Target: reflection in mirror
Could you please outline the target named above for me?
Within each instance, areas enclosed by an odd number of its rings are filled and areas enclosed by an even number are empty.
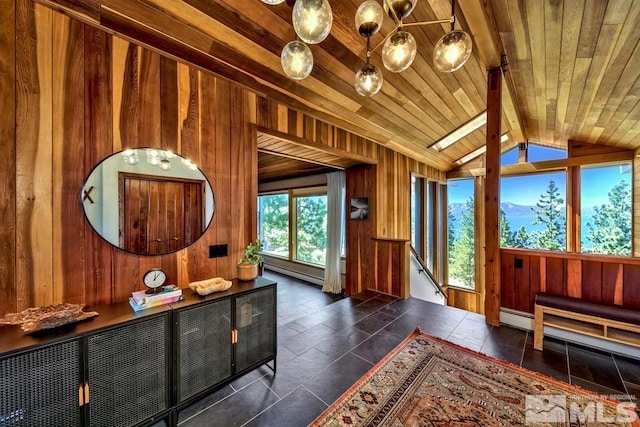
[[[167,254],[187,247],[202,235],[212,221],[215,205],[213,191],[206,177],[191,161],[169,151],[148,148],[126,150],[109,156],[94,168],[85,181],[81,196],[85,215],[92,227],[102,238],[114,246],[129,252],[148,255]]]

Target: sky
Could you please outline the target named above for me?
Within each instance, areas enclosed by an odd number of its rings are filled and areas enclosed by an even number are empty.
[[[521,176],[506,177],[501,179],[501,202],[509,202],[520,205],[533,206],[546,191],[550,180],[554,181],[566,202],[566,175],[564,171]],[[608,192],[617,184],[623,180],[630,184],[631,172],[629,165],[607,165],[581,169],[582,190],[581,203],[583,207],[599,206],[608,202]],[[473,193],[473,179],[450,181],[448,188],[449,203],[464,203]],[[530,146],[529,161],[537,161],[566,156],[565,152],[537,146]],[[513,164],[517,162],[517,149],[503,154],[502,164]]]

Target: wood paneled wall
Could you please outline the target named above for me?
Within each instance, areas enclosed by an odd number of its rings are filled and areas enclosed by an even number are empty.
[[[235,84],[140,47],[29,0],[0,0],[0,107],[0,142],[4,156],[0,157],[0,212],[3,222],[0,232],[0,315],[33,306],[70,302],[92,305],[126,300],[132,291],[141,288],[140,276],[149,268],[160,267],[167,271],[170,281],[184,287],[190,281],[215,276],[236,277],[236,262],[244,246],[256,236],[257,164],[256,137],[253,124],[364,155],[377,163],[368,183],[377,183],[369,229],[356,229],[354,238],[362,243],[362,251],[373,247],[370,238],[407,239],[409,235],[409,181],[411,171],[443,183],[445,174],[377,144],[255,94]],[[93,231],[85,220],[79,199],[84,179],[101,159],[124,148],[148,146],[170,149],[194,161],[209,179],[215,192],[216,209],[211,226],[201,239],[184,251],[162,256],[138,256],[112,248]],[[362,254],[353,258],[366,261],[352,271],[361,288],[375,258]],[[229,257],[208,259],[208,245],[229,244]],[[397,284],[384,283],[382,292],[396,292]],[[393,263],[392,281],[401,266]]]
[[[369,197],[370,219],[366,221],[347,220],[347,260],[346,283],[347,293],[352,294],[369,289],[401,297],[408,297],[408,274],[409,258],[407,248],[402,247],[410,238],[410,189],[412,172],[436,182],[446,182],[444,173],[373,142],[296,111],[263,97],[258,97],[255,122],[258,126],[344,150],[366,157],[376,165],[351,168],[346,172],[347,204],[351,197]]]
[[[256,236],[257,163],[256,136],[251,134],[250,120],[255,114],[255,96],[242,88],[127,42],[27,0],[3,1],[0,31],[0,100],[3,113],[0,118],[0,139],[2,146],[0,177],[0,209],[3,218],[0,258],[0,314],[64,301],[91,305],[126,300],[132,291],[141,288],[141,275],[149,268],[160,267],[167,271],[170,282],[185,286],[190,281],[214,276],[235,277],[237,260],[246,244]],[[186,250],[164,256],[138,256],[114,249],[94,232],[85,220],[80,200],[83,181],[95,165],[105,157],[124,148],[147,146],[170,149],[194,161],[210,180],[216,198],[216,208],[212,223],[203,237]],[[208,259],[208,245],[229,244],[229,257]]]
[[[257,97],[256,125],[284,133],[313,142],[348,151],[366,157],[376,164],[373,178],[377,185],[375,202],[370,202],[374,216],[371,235],[378,238],[399,239],[410,239],[410,173],[413,172],[434,181],[445,182],[445,173],[409,158],[404,155],[359,136],[348,132],[282,105],[263,97]]]
[[[368,288],[375,291],[404,298],[410,297],[409,275],[410,251],[409,247],[410,243],[408,240],[392,239],[374,239],[373,244],[374,256],[375,274],[369,276],[374,280],[373,284]]]
[[[548,292],[553,294],[573,297],[597,303],[614,304],[633,309],[640,309],[640,259],[624,257],[511,249],[501,249],[501,307],[533,313],[536,292]]]
[[[14,0],[0,0],[0,65],[0,122],[0,186],[0,216],[2,223],[0,227],[0,301],[4,301],[4,305],[13,311],[16,306],[15,268],[16,242],[15,236],[16,226],[15,198],[16,194],[15,188],[16,180],[15,155],[16,146],[15,141],[16,86],[15,71],[15,55],[16,41],[15,26],[16,16]],[[4,307],[0,307],[1,314]]]
[[[370,209],[370,218],[366,220],[351,220],[347,214],[346,225],[346,289],[347,295],[352,295],[371,288],[375,288],[374,275],[375,270],[373,240],[373,223],[376,212]],[[374,205],[376,195],[375,170],[376,166],[364,166],[346,170],[346,198],[348,206],[351,197],[368,197],[370,207]]]

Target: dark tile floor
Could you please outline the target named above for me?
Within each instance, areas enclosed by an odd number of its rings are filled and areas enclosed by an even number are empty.
[[[383,295],[367,292],[348,298],[325,294],[317,287],[266,270],[264,276],[277,281],[278,343],[277,374],[263,366],[221,388],[180,413],[180,426],[304,426],[309,423],[418,326],[425,332],[477,351],[594,391],[609,395],[631,395],[640,398],[640,361],[576,346],[559,340],[546,339],[544,352],[534,351],[532,333],[506,327],[493,327],[486,324],[483,316],[450,307],[442,306],[415,299],[399,300]]]

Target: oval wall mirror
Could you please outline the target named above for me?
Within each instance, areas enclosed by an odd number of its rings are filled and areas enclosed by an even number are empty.
[[[170,151],[151,148],[137,148],[116,153],[106,158],[93,169],[85,181],[81,196],[85,216],[92,227],[102,238],[114,246],[128,252],[144,255],[155,255],[171,253],[182,249],[193,243],[205,232],[213,217],[215,206],[213,190],[205,175],[189,160]]]

